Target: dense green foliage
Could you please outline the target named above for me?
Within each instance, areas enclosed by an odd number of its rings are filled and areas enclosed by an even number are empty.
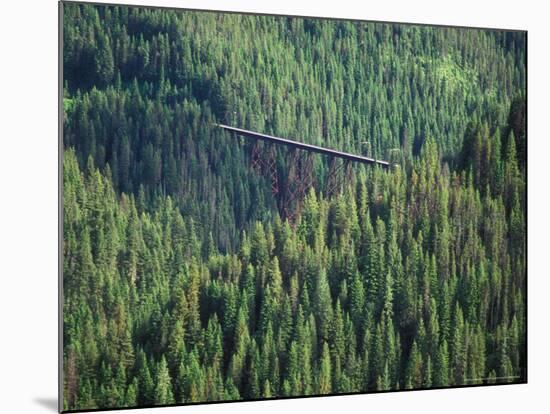
[[[64,5],[65,126],[64,131],[64,408],[73,409],[163,404],[521,381],[525,376],[525,278],[526,274],[525,175],[525,35],[520,33],[113,7]],[[310,191],[294,226],[281,219],[268,182],[253,172],[249,162],[251,147],[212,126],[217,121],[352,152],[397,159],[400,165],[387,171],[360,166],[342,193],[329,199],[322,192],[327,160],[315,157],[316,190]],[[286,175],[288,160],[281,148],[276,161],[280,176]]]

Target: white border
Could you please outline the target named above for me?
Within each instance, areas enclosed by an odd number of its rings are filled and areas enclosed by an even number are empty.
[[[0,353],[2,360],[0,367],[1,394],[0,411],[8,413],[23,412],[33,413],[54,412],[57,392],[57,137],[57,0],[12,1],[3,4],[0,16],[0,68],[2,117],[0,123],[0,173],[2,201],[0,205],[0,314],[1,328]],[[529,277],[529,384],[525,385],[337,397],[185,407],[127,411],[144,414],[149,412],[168,413],[256,413],[300,412],[331,413],[342,411],[357,412],[457,413],[486,411],[498,413],[545,412],[548,405],[549,341],[548,310],[549,280],[546,248],[548,235],[548,173],[546,158],[550,153],[548,116],[550,97],[548,79],[550,72],[548,57],[548,12],[541,1],[479,1],[465,0],[449,2],[416,0],[359,2],[351,0],[340,0],[336,2],[308,0],[273,0],[266,2],[247,0],[203,0],[199,1],[137,0],[130,3],[138,4],[297,15],[520,29],[529,30],[528,96],[529,104]],[[115,0],[110,3],[125,3]]]

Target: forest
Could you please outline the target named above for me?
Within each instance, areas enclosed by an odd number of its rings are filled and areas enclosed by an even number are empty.
[[[63,3],[63,407],[64,411],[379,391],[526,382],[526,36],[524,32],[129,7]],[[324,188],[330,160],[317,154],[314,158],[315,185],[310,188],[294,221],[285,216],[267,178],[251,168],[252,143],[215,127],[216,122],[391,161],[391,169],[359,164],[338,193],[329,195]],[[286,148],[275,148],[276,170],[283,179],[289,174],[289,159]]]

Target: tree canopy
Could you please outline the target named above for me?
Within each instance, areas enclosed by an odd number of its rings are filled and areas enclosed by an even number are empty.
[[[516,32],[109,6],[64,4],[63,311],[64,409],[69,410],[439,387],[525,380],[526,223],[525,34]],[[316,155],[313,166],[318,182],[306,196],[295,223],[283,219],[267,178],[256,174],[249,161],[253,147],[212,126],[216,121],[345,151],[388,159],[397,165],[387,170],[357,165],[342,191],[329,197],[320,185],[330,166],[327,159]],[[284,177],[289,161],[284,149],[276,149],[276,170]]]

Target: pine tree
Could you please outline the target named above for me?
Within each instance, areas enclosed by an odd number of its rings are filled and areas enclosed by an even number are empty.
[[[162,405],[168,404],[172,404],[175,402],[173,394],[172,387],[171,378],[168,369],[167,363],[164,355],[161,360],[157,369],[155,390],[154,393],[154,403]]]
[[[319,333],[320,339],[326,341],[329,339],[329,333],[333,317],[332,313],[332,302],[329,285],[325,269],[321,268],[318,274],[315,289],[315,295],[314,304],[315,314],[317,317]]]
[[[318,377],[318,394],[327,394],[331,393],[332,389],[331,380],[331,363],[329,350],[328,346],[325,341],[323,344]]]
[[[449,372],[448,349],[447,344],[444,339],[439,346],[437,351],[435,360],[434,364],[433,383],[435,386],[439,386],[443,387],[449,385]]]

